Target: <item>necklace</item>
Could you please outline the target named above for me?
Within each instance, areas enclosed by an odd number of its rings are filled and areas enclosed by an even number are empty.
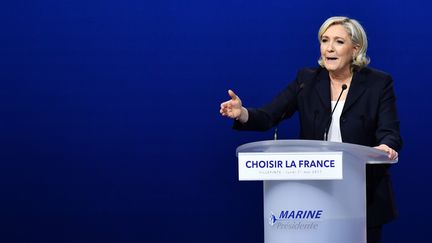
[[[346,80],[346,81],[341,80],[340,82],[336,81],[334,81],[331,77],[330,79],[331,83],[330,81],[332,87],[342,87],[344,84],[349,88],[353,76],[352,75],[347,79]]]
[[[335,81],[331,79],[330,78],[331,90],[331,99],[332,101],[336,101],[336,99],[341,99],[341,101],[344,101],[346,98],[347,93],[350,87],[351,82],[352,78],[352,74],[346,81],[341,80],[340,82]],[[342,91],[347,90],[344,92]],[[347,87],[342,87],[345,86]]]

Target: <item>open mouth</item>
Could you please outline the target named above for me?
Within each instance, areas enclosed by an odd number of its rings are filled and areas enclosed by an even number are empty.
[[[326,57],[326,60],[330,61],[334,61],[338,59],[337,57]]]

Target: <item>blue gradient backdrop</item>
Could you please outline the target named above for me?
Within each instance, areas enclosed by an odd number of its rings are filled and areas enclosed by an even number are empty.
[[[346,15],[360,20],[369,34],[371,66],[391,73],[394,77],[405,147],[401,154],[400,163],[391,169],[401,218],[385,227],[385,242],[429,242],[431,193],[430,130],[430,66],[432,35],[430,13],[427,1],[416,0],[401,2],[389,1],[284,1],[240,0],[200,1],[196,0],[168,1],[107,0],[103,1],[58,0],[54,1],[10,1],[1,4],[0,11],[0,128],[0,242],[207,242],[263,242],[262,188],[259,182],[238,182],[235,148],[243,143],[272,138],[272,132],[238,132],[231,130],[231,121],[219,116],[219,103],[228,98],[226,91],[229,87],[238,93],[246,106],[258,106],[268,101],[294,77],[299,68],[315,66],[319,52],[316,34],[321,23],[332,15]],[[298,119],[293,119],[280,126],[280,138],[296,138],[298,131]]]

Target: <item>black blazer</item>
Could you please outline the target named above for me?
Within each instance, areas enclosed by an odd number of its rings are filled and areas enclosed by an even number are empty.
[[[396,109],[396,100],[391,76],[383,72],[369,68],[364,68],[354,73],[340,119],[340,125],[342,140],[344,142],[370,146],[385,144],[397,151],[401,150],[402,144],[399,129],[399,122]],[[330,80],[328,71],[323,68],[313,68],[300,70],[295,81],[291,83],[268,104],[258,109],[248,108],[249,116],[247,123],[234,122],[234,129],[243,130],[267,130],[276,125],[285,118],[289,118],[297,111],[299,112],[300,124],[300,139],[323,140],[325,130],[329,122],[331,110]],[[366,173],[367,189],[367,222],[369,227],[384,224],[397,216],[391,186],[390,176],[388,172],[388,166],[380,165],[368,165]]]

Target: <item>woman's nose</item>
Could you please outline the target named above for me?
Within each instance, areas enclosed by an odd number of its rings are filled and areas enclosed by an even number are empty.
[[[326,50],[329,52],[330,52],[334,51],[333,44],[334,43],[328,43]]]

